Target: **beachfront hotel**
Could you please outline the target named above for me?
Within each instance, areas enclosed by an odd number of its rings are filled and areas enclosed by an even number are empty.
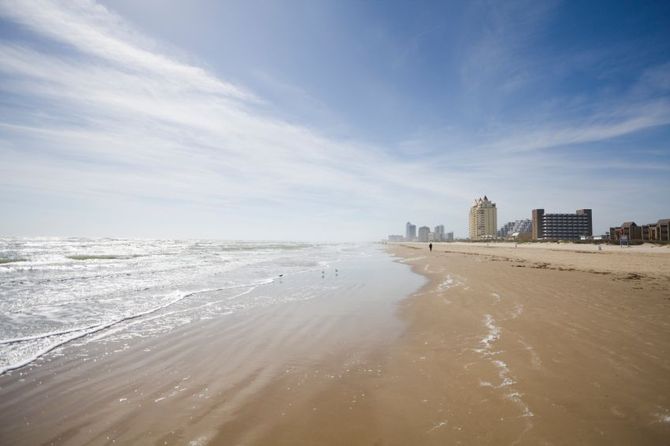
[[[496,237],[497,223],[497,211],[496,204],[492,202],[486,196],[475,200],[469,212],[469,238],[472,240],[488,240]]]
[[[432,232],[428,226],[422,226],[418,228],[418,234],[417,231],[417,226],[408,221],[405,226],[405,235],[393,234],[387,236],[387,241],[392,242],[400,242],[404,241],[409,242],[415,241],[422,242],[430,242],[453,241],[453,232],[445,233],[444,225],[437,225]]]
[[[421,242],[427,242],[431,241],[430,238],[431,234],[430,229],[428,226],[423,226],[418,228],[418,241]]]
[[[412,241],[416,239],[416,225],[411,224],[411,222],[407,222],[406,224],[405,239],[407,241]]]
[[[532,221],[531,228],[533,240],[578,240],[583,237],[592,237],[592,209],[579,209],[573,214],[564,213],[556,214],[551,214],[545,213],[544,209],[532,209]]]
[[[433,241],[444,241],[445,239],[445,230],[444,225],[438,225],[434,227],[433,237]]]

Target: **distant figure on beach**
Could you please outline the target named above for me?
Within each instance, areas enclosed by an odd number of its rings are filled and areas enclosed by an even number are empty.
[[[432,243],[429,243],[429,251],[432,252],[432,247],[433,247]]]

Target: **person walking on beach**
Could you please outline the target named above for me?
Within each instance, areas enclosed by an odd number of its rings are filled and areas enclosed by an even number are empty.
[[[432,247],[433,247],[432,243],[429,243],[429,251],[432,252]]]

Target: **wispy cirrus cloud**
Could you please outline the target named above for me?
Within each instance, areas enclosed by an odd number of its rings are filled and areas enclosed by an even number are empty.
[[[239,87],[222,81],[211,75],[201,68],[176,61],[159,53],[151,51],[151,47],[157,45],[135,30],[122,19],[103,6],[89,0],[76,0],[72,2],[57,1],[53,2],[40,0],[33,2],[26,2],[7,0],[0,3],[0,10],[2,15],[27,27],[36,32],[54,40],[67,44],[78,50],[91,56],[141,72],[150,73],[167,81],[173,77],[186,86],[196,87],[200,90],[243,99],[250,99],[249,94]]]
[[[215,217],[213,225],[237,224],[242,234],[249,220],[235,219],[241,214],[273,216],[287,224],[280,236],[293,237],[290,227],[296,219],[307,225],[330,223],[361,227],[346,235],[358,238],[378,234],[380,224],[396,224],[412,217],[458,220],[453,226],[461,229],[469,199],[488,190],[518,194],[517,188],[526,189],[537,177],[523,173],[551,162],[551,156],[537,159],[526,154],[557,146],[605,140],[669,122],[668,104],[662,100],[640,102],[638,107],[607,115],[597,111],[581,124],[565,121],[504,126],[498,131],[469,140],[465,138],[442,154],[423,149],[420,156],[399,156],[397,150],[360,141],[330,139],[309,126],[288,122],[262,98],[243,86],[227,82],[211,72],[169,54],[114,13],[91,1],[0,1],[1,16],[60,46],[54,50],[24,39],[0,42],[0,90],[8,99],[0,108],[0,189],[105,201],[111,209],[131,200],[186,213],[194,206]],[[258,221],[248,229],[252,235],[265,225],[278,222]],[[579,184],[580,176],[570,177],[566,168],[564,181]],[[419,138],[413,144],[428,148],[433,142]],[[524,205],[507,208],[521,213]]]
[[[86,1],[60,4],[49,2],[3,4],[4,15],[44,36],[70,46],[77,51],[51,55],[24,43],[0,43],[0,71],[4,76],[3,89],[36,105],[17,121],[7,114],[0,127],[4,139],[21,142],[13,149],[3,149],[3,184],[70,194],[116,195],[178,199],[207,207],[245,205],[259,202],[273,206],[302,204],[309,207],[374,207],[392,203],[387,191],[396,190],[409,198],[409,191],[434,193],[439,178],[422,166],[407,166],[386,156],[381,149],[329,140],[308,128],[293,125],[268,114],[261,101],[243,88],[221,81],[205,71],[148,51],[115,31],[128,29],[121,19],[96,4]],[[408,185],[403,175],[422,172]],[[441,190],[442,196],[454,193]],[[123,33],[132,38],[136,33]]]
[[[588,117],[559,123],[552,123],[549,117],[545,120],[514,128],[514,134],[505,137],[488,145],[488,147],[503,153],[523,152],[556,148],[571,145],[603,141],[659,126],[664,126],[670,124],[670,101],[665,99],[654,99],[644,101],[628,103],[626,108],[621,105],[619,110],[603,109]]]

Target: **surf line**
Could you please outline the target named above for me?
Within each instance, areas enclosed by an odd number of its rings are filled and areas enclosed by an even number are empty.
[[[8,345],[51,337],[71,333],[76,333],[42,349],[22,361],[2,367],[0,367],[0,376],[6,373],[26,366],[54,350],[71,342],[99,332],[107,329],[119,324],[137,319],[157,312],[181,301],[186,298],[202,293],[220,291],[229,289],[232,287],[226,287],[222,288],[212,288],[183,293],[177,298],[164,304],[142,312],[119,318],[109,322],[79,328],[46,333],[38,335],[2,340],[0,340],[0,345]],[[252,291],[255,287],[251,287],[251,289],[240,294],[237,297]]]

